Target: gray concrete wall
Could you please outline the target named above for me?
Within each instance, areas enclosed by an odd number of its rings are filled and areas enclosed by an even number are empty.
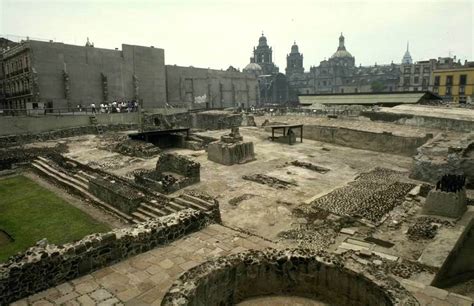
[[[242,103],[246,106],[255,105],[258,97],[257,82],[257,77],[239,72],[230,72],[217,70],[189,67],[185,67],[166,65],[167,97],[168,103],[175,106],[183,106],[195,108],[204,108],[207,102],[211,108],[229,107],[240,106]]]
[[[0,118],[0,135],[34,134],[49,131],[74,127],[89,126],[90,124],[90,117],[85,115],[65,116],[49,116],[33,117],[4,117]],[[118,113],[116,114],[100,114],[96,116],[99,124],[113,125],[118,124],[138,124],[138,113]]]
[[[104,101],[102,75],[107,77],[108,100],[119,99],[132,100],[135,96],[133,74],[138,77],[138,94],[145,108],[162,107],[166,101],[166,92],[164,58],[164,49],[127,45],[122,45],[122,51],[104,49],[38,41],[28,41],[31,47],[33,67],[38,75],[40,102],[52,101],[54,108],[66,107],[70,106],[74,107],[78,104],[85,106],[91,103],[99,104]],[[66,99],[65,83],[63,71],[66,71],[69,76],[70,99]]]

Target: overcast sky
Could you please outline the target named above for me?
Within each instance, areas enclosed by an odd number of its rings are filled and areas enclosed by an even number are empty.
[[[274,61],[283,73],[286,66],[286,57],[295,39],[304,57],[305,70],[336,52],[340,32],[344,33],[347,49],[356,58],[356,64],[364,65],[400,63],[408,40],[414,61],[451,55],[470,60],[474,59],[473,27],[474,0],[421,0],[399,1],[368,0],[360,1],[239,0],[149,0],[0,0],[0,35],[16,40],[14,35],[45,39],[52,39],[66,43],[84,45],[88,36],[96,47],[109,48],[120,47],[124,43],[164,48],[166,64],[224,69],[231,65],[242,69],[247,64],[263,30],[273,51]]]

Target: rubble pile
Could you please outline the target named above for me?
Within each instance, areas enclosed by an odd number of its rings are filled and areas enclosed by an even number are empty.
[[[361,174],[355,181],[324,196],[313,201],[312,205],[316,207],[336,214],[361,218],[373,223],[378,223],[382,221],[383,217],[395,207],[403,202],[405,195],[416,185],[409,183],[401,182],[404,173],[382,168],[377,168],[370,172]]]
[[[114,147],[112,151],[125,155],[144,158],[147,157],[152,157],[157,155],[161,152],[160,148],[150,143],[144,141],[128,139],[124,141],[117,143]]]
[[[297,184],[293,182],[286,181],[273,177],[262,174],[255,174],[251,175],[245,175],[241,177],[245,180],[247,180],[252,181],[260,184],[267,185],[274,188],[281,189],[287,189],[291,186],[297,186]]]
[[[329,171],[331,170],[327,168],[326,168],[313,164],[309,162],[303,162],[296,160],[294,162],[293,160],[290,164],[297,167],[301,167],[307,169],[321,173],[323,173],[323,174]]]
[[[407,232],[409,239],[415,241],[420,240],[433,239],[436,235],[439,228],[443,225],[448,226],[452,226],[451,222],[443,220],[433,217],[419,217],[413,225],[410,226]]]

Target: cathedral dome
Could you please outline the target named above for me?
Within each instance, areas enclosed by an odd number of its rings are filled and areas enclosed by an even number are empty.
[[[261,73],[262,71],[262,70],[261,66],[256,63],[249,63],[243,70],[244,72],[257,73]]]
[[[345,39],[341,32],[341,34],[339,38],[339,45],[336,52],[330,57],[332,58],[352,58],[353,56],[346,50],[344,42]]]

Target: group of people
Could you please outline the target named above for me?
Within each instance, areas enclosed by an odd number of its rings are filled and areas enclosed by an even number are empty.
[[[124,101],[114,101],[110,103],[106,102],[107,103],[102,103],[98,106],[94,103],[90,103],[90,108],[92,113],[113,113],[134,112],[138,111],[139,103],[135,100],[131,100],[126,102]],[[77,110],[82,113],[83,109],[83,108],[81,104],[77,105]]]

